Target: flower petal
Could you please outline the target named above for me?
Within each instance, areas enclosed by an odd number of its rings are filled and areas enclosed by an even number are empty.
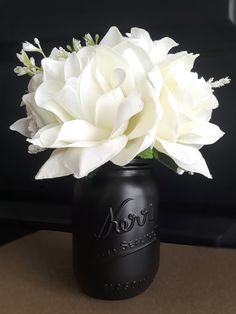
[[[141,48],[148,53],[149,53],[153,46],[153,42],[148,32],[142,28],[134,27],[132,28],[131,29],[130,36],[129,38],[134,41],[132,41],[132,42]]]
[[[155,134],[154,132],[148,132],[145,136],[137,138],[128,142],[125,148],[118,154],[113,158],[110,160],[115,164],[121,166],[125,165],[128,163],[135,157],[140,153],[146,149],[152,146],[154,140]]]
[[[32,139],[27,139],[27,141],[33,144],[43,148],[48,148],[52,147],[58,136],[60,130],[62,126],[58,124],[49,124],[38,130],[38,131],[34,136]]]
[[[89,64],[94,57],[96,52],[95,47],[91,46],[84,46],[77,52],[77,56],[79,60],[80,66],[81,71]]]
[[[158,64],[163,61],[164,61],[167,56],[168,53],[171,48],[178,46],[178,44],[172,39],[168,37],[165,37],[160,40],[156,41],[154,41],[154,45],[150,52],[150,56],[153,63],[154,64]]]
[[[123,101],[124,97],[123,93],[120,87],[115,88],[115,89],[103,94],[97,101],[96,103],[96,107],[95,122],[96,126],[112,131],[119,106],[121,101]]]
[[[87,141],[100,141],[106,139],[109,135],[109,131],[99,128],[96,127],[88,122],[84,120],[73,120],[64,123],[58,135],[57,141],[70,142],[68,143]]]
[[[43,74],[41,73],[36,73],[30,80],[28,85],[28,89],[29,93],[35,92],[36,90],[43,81]]]
[[[55,115],[53,113],[46,110],[38,106],[37,105],[35,101],[35,93],[29,93],[24,95],[23,95],[22,99],[24,104],[26,105],[26,110],[28,115],[32,115],[32,116],[36,123],[38,128],[40,128],[46,125],[47,124],[49,124],[57,122]]]
[[[36,104],[40,107],[45,109],[53,113],[62,121],[66,121],[71,120],[71,117],[55,100],[58,94],[63,87],[63,83],[59,81],[50,81],[50,80],[42,83],[37,90],[35,94],[35,98]]]
[[[65,176],[72,174],[72,171],[65,166],[64,161],[66,150],[67,149],[57,149],[59,150],[54,150],[50,157],[39,170],[35,178],[36,179],[44,179],[60,177]]]
[[[144,136],[149,130],[153,129],[153,128],[157,121],[158,117],[158,107],[154,100],[152,96],[152,92],[150,90],[150,84],[145,80],[140,83],[140,86],[138,86],[138,90],[140,91],[144,105],[142,111],[141,111],[130,119],[128,128],[126,132],[128,135],[129,140]]]
[[[198,149],[195,148],[187,145],[176,143],[171,143],[164,140],[158,138],[154,146],[159,151],[166,154],[172,158],[179,167],[186,171],[199,173],[209,178],[212,178],[206,163],[204,159]]]
[[[94,64],[94,60],[92,60],[81,73],[79,82],[78,83],[78,87],[81,106],[81,107],[87,121],[88,120],[90,123],[94,124],[95,120],[96,100],[101,96],[102,92],[102,90],[100,86],[94,77],[93,72]]]
[[[184,144],[198,144],[203,145],[216,143],[215,142],[224,135],[224,132],[220,130],[218,126],[211,123],[201,123],[192,121],[183,125],[179,131],[178,142]]]
[[[128,124],[129,119],[138,113],[143,109],[143,102],[140,96],[137,91],[133,91],[125,100],[121,102],[118,108],[116,117],[112,133],[112,136],[116,136],[115,135],[117,131],[124,123]]]
[[[99,45],[102,46],[106,46],[113,47],[120,43],[120,42],[124,40],[124,38],[117,27],[113,26],[108,30],[108,31],[100,42]]]
[[[50,58],[44,58],[41,62],[42,64],[44,81],[50,80],[54,80],[64,82],[65,79],[64,74],[64,65],[65,61],[60,61],[54,60]]]
[[[109,89],[114,88],[120,86],[125,96],[127,96],[131,91],[134,87],[134,77],[129,65],[119,52],[106,46],[100,47],[96,51],[95,64],[96,69],[94,74],[97,80],[102,87],[103,91],[107,92]],[[107,84],[104,84],[104,81],[108,83],[111,86],[107,86]]]
[[[158,124],[158,128],[157,135],[158,137],[166,140],[171,142],[175,142],[177,140],[178,132],[178,104],[177,104],[175,99],[171,93],[168,89],[168,88],[164,87],[162,90],[160,97],[160,102],[162,106],[163,112],[162,116]]]
[[[59,92],[55,97],[56,103],[61,105],[59,106],[65,110],[72,118],[77,119],[75,118],[83,119],[84,115],[78,94],[74,88],[69,85],[65,85]]]
[[[168,54],[167,56],[160,64],[163,75],[165,75],[169,71],[174,68],[176,71],[176,72],[185,70],[185,74],[186,73],[192,70],[194,62],[199,55],[197,54],[187,53],[186,51],[182,51],[174,54]]]
[[[160,70],[158,66],[155,66],[147,75],[149,80],[151,83],[155,91],[155,95],[158,99],[159,98],[163,85],[163,78]]]
[[[65,158],[65,166],[72,171],[76,178],[80,178],[85,176],[92,171],[105,163],[110,160],[122,150],[126,145],[127,141],[127,137],[123,135],[114,139],[107,140],[95,146],[86,148],[71,148],[66,151]]]
[[[133,74],[133,75],[136,80],[140,80],[144,78],[148,72],[150,72],[153,67],[151,60],[147,53],[141,48],[140,47],[135,45],[131,42],[127,41],[128,42],[123,42],[116,47],[115,48],[118,53],[126,60],[128,64],[130,69],[129,69]]]
[[[30,137],[31,136],[31,132],[29,130],[29,124],[32,118],[33,117],[28,116],[28,117],[20,119],[15,122],[10,126],[10,130],[19,132],[21,134],[26,137]]]
[[[66,60],[65,62],[64,71],[65,79],[67,80],[72,77],[77,77],[79,76],[81,71],[79,59],[76,53],[74,52],[72,52]]]

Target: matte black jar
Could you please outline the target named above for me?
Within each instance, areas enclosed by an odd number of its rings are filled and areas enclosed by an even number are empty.
[[[132,162],[122,168],[109,163],[100,168],[94,177],[77,180],[75,188],[75,205],[73,211],[73,249],[75,274],[78,282],[83,291],[89,295],[103,299],[122,299],[132,297],[144,291],[151,283],[157,271],[159,263],[159,249],[160,245],[157,220],[158,214],[158,200],[157,187],[153,172],[152,163],[136,157]]]

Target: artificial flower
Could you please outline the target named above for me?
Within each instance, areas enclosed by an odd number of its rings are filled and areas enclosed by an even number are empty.
[[[83,177],[109,161],[122,167],[137,156],[145,158],[151,155],[162,161],[164,155],[168,157],[176,167],[176,173],[200,173],[210,178],[211,176],[205,161],[199,150],[203,145],[215,143],[223,134],[219,127],[209,122],[212,111],[219,105],[212,88],[228,83],[227,78],[216,82],[205,80],[192,71],[194,61],[197,56],[186,52],[169,53],[170,49],[177,46],[176,42],[169,37],[153,41],[147,31],[134,27],[126,36],[122,35],[116,27],[111,27],[99,43],[99,36],[95,35],[95,41],[89,33],[84,36],[86,45],[82,46],[80,41],[73,38],[72,45],[68,45],[66,50],[61,47],[53,49],[50,55],[46,57],[38,40],[34,39],[37,47],[27,42],[23,43],[23,50],[18,57],[25,67],[16,67],[18,75],[28,74],[32,76],[28,88],[28,93],[23,96],[23,103],[26,108],[27,117],[19,120],[12,125],[11,129],[17,131],[26,136],[29,143],[29,152],[35,153],[45,149],[53,149],[52,154],[36,175],[36,179],[59,177],[72,174],[77,178]],[[34,60],[29,58],[26,52],[40,52],[43,57],[40,66],[36,66]]]

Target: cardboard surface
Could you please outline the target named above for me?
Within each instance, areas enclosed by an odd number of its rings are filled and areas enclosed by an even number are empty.
[[[144,293],[134,298],[120,301],[104,301],[91,298],[83,294],[78,287],[73,275],[72,264],[72,254],[71,235],[59,232],[41,231],[0,247],[0,314],[7,314],[96,314],[114,314],[118,313],[127,314],[151,313],[160,314],[232,314],[236,313],[236,250],[219,249],[167,244],[161,244],[161,265],[153,283]]]

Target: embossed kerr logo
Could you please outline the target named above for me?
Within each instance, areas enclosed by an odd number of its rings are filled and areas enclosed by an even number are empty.
[[[149,208],[147,210],[146,208],[141,210],[139,215],[133,213],[129,213],[126,218],[120,218],[122,211],[129,202],[134,201],[134,199],[132,198],[128,198],[123,201],[115,212],[117,214],[114,214],[114,211],[112,207],[110,207],[108,214],[105,219],[98,233],[95,233],[94,236],[98,239],[104,239],[108,237],[113,230],[117,233],[120,234],[131,231],[134,227],[135,225],[141,227],[145,225],[147,221],[153,221],[152,213],[153,212],[149,209],[152,208],[152,204],[149,204]]]

